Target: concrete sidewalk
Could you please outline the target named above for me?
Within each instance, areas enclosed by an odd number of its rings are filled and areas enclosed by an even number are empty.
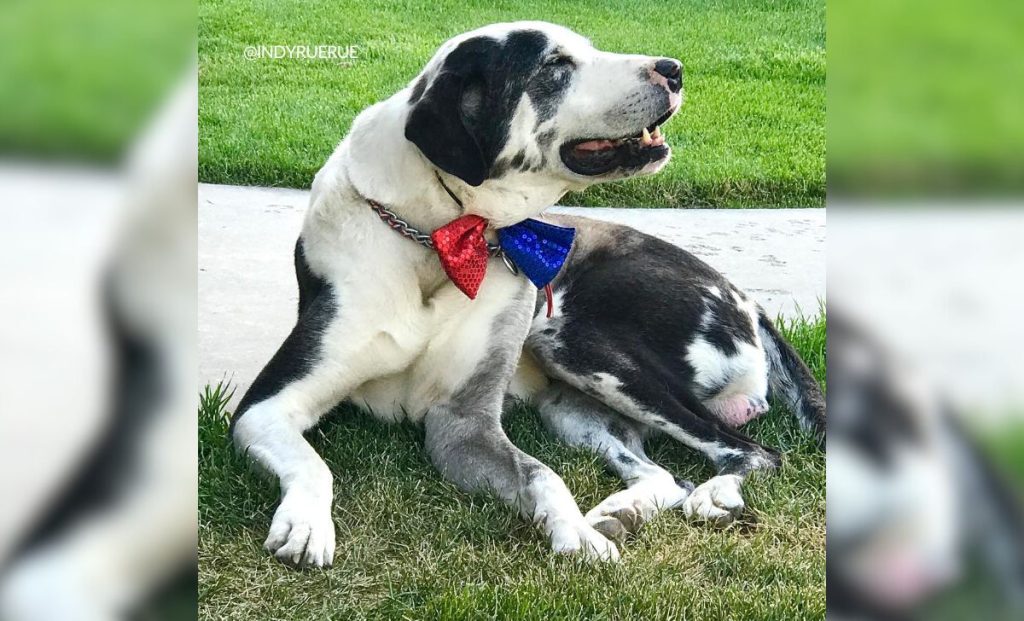
[[[199,323],[200,382],[204,384],[229,378],[237,388],[237,400],[290,331],[295,319],[297,299],[292,254],[308,199],[308,191],[201,184],[199,190]],[[770,314],[818,313],[819,299],[825,299],[825,209],[696,210],[556,208],[552,210],[624,223],[682,246],[709,263],[758,300]]]

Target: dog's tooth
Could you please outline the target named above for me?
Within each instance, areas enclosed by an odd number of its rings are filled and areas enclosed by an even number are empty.
[[[652,136],[645,126],[642,131],[642,141],[644,145],[650,145],[652,141]]]
[[[655,139],[659,138],[662,135],[660,130],[660,126],[656,126],[652,134],[651,132],[651,137]]]

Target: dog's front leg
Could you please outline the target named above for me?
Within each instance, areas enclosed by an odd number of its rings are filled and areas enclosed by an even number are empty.
[[[588,558],[617,561],[619,554],[616,546],[588,524],[567,487],[558,475],[542,463],[514,446],[504,433],[500,423],[501,390],[490,390],[486,395],[473,386],[464,391],[449,404],[433,408],[425,419],[427,448],[432,460],[446,478],[467,491],[487,490],[495,493],[504,501],[543,529],[556,552],[581,554]]]
[[[314,410],[298,410],[284,398],[277,396],[252,406],[234,428],[234,441],[257,463],[279,480],[282,499],[274,514],[264,548],[279,560],[292,565],[321,567],[332,565],[335,546],[335,533],[331,512],[333,494],[331,473],[324,462],[303,436],[303,432],[317,421],[326,408]]]
[[[300,315],[294,329],[243,397],[233,419],[233,439],[237,447],[279,480],[281,489],[281,501],[274,515],[264,547],[284,563],[317,567],[331,565],[335,548],[335,532],[332,519],[332,476],[326,464],[302,435],[334,406],[375,373],[395,372],[407,361],[399,352],[387,352],[387,346],[374,340],[375,331],[366,329],[344,312],[331,288],[324,286],[320,291],[300,294]]]
[[[519,285],[521,295],[506,309],[474,330],[473,321],[463,324],[464,329],[447,342],[443,350],[463,353],[482,349],[468,346],[464,339],[478,337],[481,332],[488,334],[489,342],[472,371],[445,402],[430,408],[425,417],[426,447],[431,459],[445,477],[466,491],[489,490],[544,529],[556,553],[577,553],[592,559],[615,560],[620,556],[615,545],[588,524],[564,482],[554,471],[512,444],[500,425],[504,397],[522,350],[536,295],[524,278]]]

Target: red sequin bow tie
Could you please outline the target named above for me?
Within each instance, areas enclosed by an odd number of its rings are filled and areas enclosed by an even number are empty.
[[[531,219],[518,223],[498,230],[499,244],[502,252],[539,288],[545,288],[559,271],[565,260],[572,245],[575,229],[560,227]],[[491,253],[484,235],[488,223],[486,219],[476,215],[465,215],[434,231],[430,236],[443,268],[453,283],[471,299],[475,299],[486,273],[488,261]]]

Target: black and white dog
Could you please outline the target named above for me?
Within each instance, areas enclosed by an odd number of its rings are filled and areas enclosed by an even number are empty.
[[[406,89],[364,111],[314,180],[310,205],[294,255],[300,294],[297,325],[242,399],[233,419],[234,442],[279,478],[283,494],[265,545],[281,561],[302,565],[330,565],[335,548],[331,472],[302,435],[332,408],[346,399],[389,421],[410,420],[424,425],[428,454],[444,476],[466,490],[488,489],[542,527],[555,551],[613,560],[620,554],[610,539],[632,530],[664,508],[677,507],[695,518],[725,523],[743,509],[739,483],[748,472],[777,465],[778,455],[734,429],[767,409],[770,393],[792,408],[806,428],[824,434],[824,401],[813,376],[754,303],[711,268],[681,249],[628,228],[582,219],[550,218],[549,222],[577,227],[576,243],[553,286],[553,314],[532,283],[493,260],[474,301],[451,284],[433,251],[411,242],[382,223],[367,201],[385,206],[421,231],[430,231],[469,213],[489,221],[488,234],[541,213],[566,193],[598,182],[657,172],[670,158],[659,128],[681,105],[682,66],[677,60],[599,52],[583,37],[550,23],[526,22],[489,26],[449,40]],[[584,515],[558,474],[514,446],[502,431],[501,412],[507,394],[533,400],[551,430],[566,441],[598,451],[628,486]],[[662,432],[707,455],[719,474],[695,489],[648,460],[642,447],[645,437]]]
[[[961,420],[909,362],[893,353],[869,332],[868,328],[831,304],[828,329],[828,376],[831,410],[827,464],[827,618],[897,621],[932,618],[936,610],[958,598],[977,619],[1020,619],[1024,608],[1024,514],[1018,491],[989,458]]]

